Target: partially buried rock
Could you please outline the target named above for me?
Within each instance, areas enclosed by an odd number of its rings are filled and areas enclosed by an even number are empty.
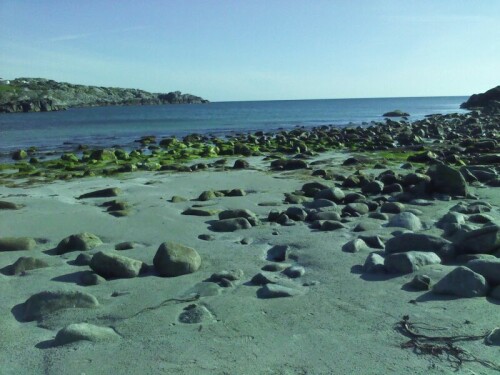
[[[426,252],[410,251],[408,252],[391,254],[386,256],[384,264],[386,270],[390,273],[404,274],[411,273],[416,271],[423,266],[433,264],[437,264],[441,263],[441,259],[435,253],[431,252]]]
[[[120,337],[112,328],[97,326],[86,323],[75,323],[67,326],[60,330],[56,335],[54,342],[56,346],[64,345],[79,341],[86,341],[97,342],[113,340],[120,338]]]
[[[19,205],[12,202],[4,201],[0,201],[0,210],[17,210],[23,207],[22,205]]]
[[[460,266],[446,275],[433,287],[432,291],[437,294],[452,295],[465,298],[485,296],[488,291],[488,285],[486,279],[481,275],[473,271],[466,267]]]
[[[343,245],[342,250],[342,251],[346,252],[353,253],[365,250],[369,249],[368,248],[367,244],[361,239],[357,238],[359,239],[354,239],[350,241]]]
[[[56,248],[57,254],[62,254],[73,251],[87,251],[92,249],[102,244],[103,243],[99,237],[91,233],[83,232],[84,233],[74,234],[69,236],[60,241]]]
[[[121,194],[121,190],[118,188],[107,188],[105,189],[99,190],[80,195],[77,199],[95,198],[112,197],[119,196],[117,195]]]
[[[0,239],[0,251],[19,251],[30,250],[34,249],[36,245],[36,241],[32,238],[24,237],[4,237]]]
[[[156,270],[160,276],[173,277],[196,272],[201,265],[201,258],[195,249],[179,244],[170,242],[166,242],[161,244],[156,253],[153,262]]]
[[[40,268],[45,268],[50,265],[46,262],[44,260],[32,257],[20,257],[18,260],[8,267],[8,274],[13,275],[17,275],[26,271],[32,270]]]
[[[500,249],[500,227],[497,225],[488,225],[476,230],[468,232],[456,241],[456,245],[461,253],[492,253],[499,249]]]
[[[93,254],[84,253],[80,253],[76,258],[74,261],[74,265],[81,266],[85,266],[90,264]]]
[[[218,232],[231,232],[242,229],[248,229],[252,227],[249,221],[245,218],[238,217],[240,218],[235,218],[220,220],[213,222],[211,226],[211,229]]]
[[[366,259],[364,264],[363,267],[363,271],[367,273],[385,273],[386,271],[384,264],[384,258],[380,255],[376,253],[370,253]]]
[[[330,220],[326,220],[321,224],[320,231],[331,231],[341,229],[348,229],[348,227],[341,223],[342,222]]]
[[[417,231],[422,229],[422,224],[420,220],[417,216],[410,212],[403,212],[393,216],[389,221],[387,225],[389,227],[399,227],[407,229],[413,231]]]
[[[301,289],[288,287],[277,284],[267,284],[258,290],[258,297],[266,299],[273,298],[291,297],[301,295],[304,293]]]
[[[179,203],[187,201],[187,199],[183,197],[179,196],[172,196],[171,200],[169,200],[173,203]]]
[[[179,322],[187,324],[193,324],[215,321],[215,320],[211,312],[203,305],[192,304],[185,307],[183,312],[179,315]]]
[[[96,273],[105,278],[133,278],[138,276],[143,265],[144,264],[140,261],[123,256],[110,253],[105,253],[101,251],[94,255],[90,263],[90,268],[96,272]]]
[[[93,308],[99,306],[98,300],[92,295],[88,293],[76,291],[45,291],[36,294],[27,299],[24,303],[24,321],[31,321],[40,319],[56,311],[71,308]]]

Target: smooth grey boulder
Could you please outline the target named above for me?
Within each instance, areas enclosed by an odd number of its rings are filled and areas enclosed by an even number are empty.
[[[213,231],[222,232],[232,232],[237,230],[246,229],[250,229],[252,226],[246,218],[239,217],[237,218],[233,218],[220,220],[212,222],[211,228]]]
[[[458,196],[467,196],[468,190],[468,186],[466,181],[462,174],[457,170],[449,166],[442,164],[435,164],[428,169],[427,174],[431,179],[429,184],[430,188],[433,192]]]
[[[74,323],[62,328],[56,335],[54,342],[56,346],[64,345],[79,341],[88,341],[97,342],[113,340],[120,338],[120,337],[112,328],[97,326],[86,323]]]
[[[267,259],[271,261],[280,262],[282,262],[286,260],[288,256],[289,248],[291,248],[287,245],[276,245],[267,251]]]
[[[24,321],[31,321],[40,319],[56,311],[71,308],[93,308],[99,306],[99,303],[96,297],[88,293],[77,291],[66,291],[44,291],[31,296],[24,303]]]
[[[335,187],[336,188],[329,188],[321,190],[316,193],[314,197],[315,200],[320,199],[326,199],[332,201],[336,203],[341,203],[345,196],[344,192],[340,189]]]
[[[156,270],[160,276],[171,277],[175,277],[196,272],[201,267],[201,257],[195,249],[179,244],[171,242],[164,242],[159,247],[153,259],[153,263]]]
[[[408,251],[410,252],[398,253],[394,253],[386,256],[385,260],[384,265],[386,269],[389,273],[406,274],[414,272],[426,265],[442,263],[438,255],[432,252],[428,252]]]
[[[382,204],[380,211],[384,213],[398,214],[404,211],[405,207],[406,206],[402,203],[398,202],[386,202]]]
[[[464,266],[460,266],[446,275],[433,286],[432,291],[437,294],[454,295],[454,296],[467,298],[485,296],[488,291],[488,285],[486,279],[481,275]]]
[[[99,275],[107,279],[110,278],[133,278],[138,276],[143,265],[143,262],[127,257],[107,252],[105,253],[101,251],[93,256],[90,263],[90,268]]]
[[[36,269],[49,267],[49,264],[44,260],[32,257],[21,257],[8,267],[8,274],[13,275],[17,275],[23,273],[27,271]]]
[[[384,264],[384,258],[380,255],[376,253],[370,253],[366,259],[364,264],[363,267],[363,271],[367,273],[385,273],[386,271]]]
[[[407,233],[403,233],[390,239],[385,244],[385,252],[388,254],[411,251],[417,251],[434,252],[442,259],[449,259],[455,257],[454,245],[449,241],[440,237],[425,234]]]
[[[307,216],[307,212],[301,208],[292,206],[286,209],[285,213],[291,220],[298,221],[305,221],[305,220]]]
[[[336,203],[332,201],[327,199],[320,198],[310,202],[306,202],[304,205],[312,209],[320,209],[328,207],[329,208],[337,209],[337,205]]]
[[[486,279],[489,284],[494,285],[500,285],[500,261],[499,257],[494,259],[477,259],[469,261],[466,266],[475,272],[481,275]]]
[[[460,236],[454,241],[459,252],[464,253],[492,253],[500,249],[500,227],[497,225],[488,225],[479,229],[470,231]]]
[[[391,217],[386,227],[399,227],[407,229],[413,231],[418,231],[422,229],[422,224],[420,220],[417,216],[410,212],[402,212]]]
[[[362,215],[366,214],[369,212],[369,208],[367,204],[363,203],[349,203],[344,207],[342,211],[344,214],[348,214],[353,215],[353,214]]]
[[[352,253],[359,252],[364,250],[368,250],[368,246],[367,245],[362,239],[358,238],[359,239],[354,239],[350,241],[343,245],[342,250],[342,251]]]
[[[33,250],[36,246],[36,242],[33,238],[23,237],[4,237],[0,239],[0,251],[16,251]]]
[[[84,233],[74,234],[69,236],[60,241],[56,248],[56,253],[60,255],[68,252],[75,251],[87,251],[92,249],[104,243],[101,240],[97,235],[86,232],[82,232]]]

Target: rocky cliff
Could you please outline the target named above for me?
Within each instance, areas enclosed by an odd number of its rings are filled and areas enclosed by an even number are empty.
[[[470,109],[480,109],[487,112],[500,112],[500,86],[497,86],[483,93],[479,94],[475,94],[470,97],[467,101],[461,104],[461,108]]]
[[[208,103],[208,101],[200,97],[188,94],[183,94],[178,91],[166,93],[151,93],[142,90],[78,85],[37,78],[19,78],[9,81],[1,81],[0,86],[0,113],[27,112],[42,112],[62,110],[73,107],[107,106],[114,105],[148,105],[171,104],[193,104]]]

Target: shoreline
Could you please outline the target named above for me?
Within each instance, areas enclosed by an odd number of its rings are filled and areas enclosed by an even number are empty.
[[[272,374],[388,373],[434,374],[452,372],[457,367],[477,373],[499,370],[497,340],[492,346],[485,337],[496,328],[500,296],[498,273],[483,270],[500,266],[500,228],[499,149],[494,136],[500,128],[496,117],[471,113],[463,116],[433,117],[409,125],[392,119],[384,127],[339,129],[321,127],[312,132],[299,128],[271,135],[252,133],[221,142],[192,135],[185,139],[162,141],[143,138],[143,149],[152,146],[151,155],[124,154],[124,150],[88,150],[87,156],[34,163],[36,170],[22,170],[28,157],[13,174],[0,171],[0,304],[2,340],[0,344],[0,359],[7,374],[47,372],[51,374],[84,373]],[[399,328],[407,315],[410,326],[429,336],[479,335],[480,339],[451,344],[480,360],[457,362],[463,357],[447,357],[446,341],[427,343],[441,348],[443,355],[415,354],[422,342],[409,338]],[[187,253],[181,275],[174,276],[157,261],[165,242],[178,244],[177,252]],[[466,272],[481,284],[442,287],[452,272]],[[27,301],[42,292],[58,297],[58,302],[45,305]],[[74,293],[89,303],[74,309]],[[64,240],[85,232],[79,241]],[[201,263],[184,246],[194,249]],[[207,141],[217,145],[218,150],[210,149]]]

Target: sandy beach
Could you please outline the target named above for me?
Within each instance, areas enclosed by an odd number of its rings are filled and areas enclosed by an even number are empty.
[[[235,158],[228,158],[227,167],[187,173],[169,172],[138,172],[112,177],[95,177],[22,187],[0,187],[0,200],[22,205],[18,210],[0,210],[0,237],[31,237],[37,242],[32,250],[0,252],[1,321],[0,360],[3,374],[102,374],[106,373],[179,374],[405,374],[453,373],[455,363],[444,355],[416,354],[412,348],[401,348],[409,339],[397,328],[405,316],[431,336],[484,335],[499,325],[498,312],[500,301],[490,297],[464,298],[436,294],[428,290],[415,291],[407,285],[417,274],[428,275],[434,284],[457,267],[457,263],[422,265],[417,271],[404,274],[365,272],[364,263],[370,253],[384,250],[363,246],[350,253],[343,245],[360,236],[378,236],[383,243],[405,228],[388,227],[388,221],[366,216],[343,216],[341,229],[319,231],[303,220],[290,220],[283,225],[268,220],[271,209],[282,212],[292,207],[313,211],[310,198],[299,204],[286,203],[284,194],[298,191],[307,183],[316,181],[333,188],[341,184],[311,176],[311,170],[271,171],[264,157],[248,157],[249,169],[232,169]],[[89,265],[76,265],[75,259],[81,254],[93,255],[100,252],[115,254],[143,262],[139,275],[131,278],[97,278],[94,285],[82,285],[83,275],[90,273]],[[153,264],[156,252],[163,242],[171,242],[194,248],[201,258],[201,266],[195,272],[173,277],[160,277]],[[50,312],[39,311],[36,319],[27,319],[27,299],[43,291],[77,291],[92,294],[99,303],[91,308],[72,308],[71,304]],[[423,202],[405,203],[403,211],[415,213],[422,225],[416,232],[439,237],[442,232],[435,223],[460,201],[444,197]],[[249,209],[259,221],[251,228],[225,232],[211,230],[219,212],[237,209]],[[350,153],[328,152],[309,159],[308,163],[348,177],[360,166],[341,166]],[[98,236],[103,243],[86,251],[73,251],[57,254],[58,243],[68,236],[84,232]],[[86,339],[64,343],[56,336],[65,326],[84,322],[109,330]],[[499,346],[487,345],[484,339],[456,343],[459,347],[481,360],[498,363]],[[488,215],[498,224],[498,188],[470,188],[479,199],[494,204]],[[48,266],[9,275],[9,266],[19,258],[29,256],[45,261]],[[499,369],[473,361],[462,363],[459,374],[493,374]],[[127,202],[127,214],[122,217],[111,216],[101,204],[114,199]],[[107,188],[121,189],[117,197],[77,199],[80,195]],[[241,196],[222,196],[204,201],[198,199],[202,192],[243,189]],[[286,296],[270,294],[266,285],[282,285]],[[181,214],[193,206],[212,215],[196,216]],[[235,277],[217,279],[210,276],[225,270]],[[115,245],[132,241],[131,249],[115,251]],[[276,250],[286,253],[281,261],[272,257]],[[359,188],[341,188],[344,193],[360,192]],[[362,232],[352,231],[360,222],[365,225]],[[382,171],[369,168],[364,173],[376,175]],[[253,277],[260,273],[268,281],[259,282]],[[171,202],[173,196],[185,197],[185,201]],[[345,203],[339,203],[334,211],[341,213]],[[391,166],[396,173],[408,173],[397,167]],[[290,266],[297,272],[279,272]]]

